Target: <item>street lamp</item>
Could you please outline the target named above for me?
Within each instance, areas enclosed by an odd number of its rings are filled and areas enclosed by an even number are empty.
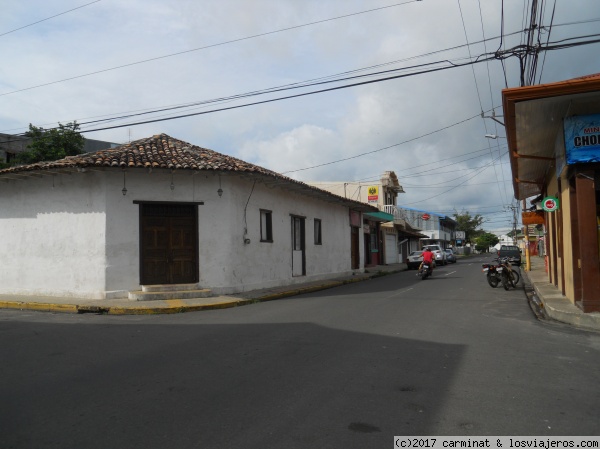
[[[506,137],[499,136],[494,134],[485,134],[485,137],[490,139],[494,139],[501,138],[506,139]]]

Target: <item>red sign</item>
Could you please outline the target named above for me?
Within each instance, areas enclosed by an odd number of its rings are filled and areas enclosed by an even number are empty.
[[[425,213],[424,213],[421,218],[426,221],[430,219],[432,217],[429,214]]]
[[[559,202],[557,198],[551,197],[547,197],[543,199],[542,206],[543,210],[547,212],[553,212],[559,209]]]

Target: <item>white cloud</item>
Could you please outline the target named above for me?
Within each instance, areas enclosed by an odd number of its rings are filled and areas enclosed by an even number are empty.
[[[456,1],[436,0],[414,2],[248,39],[243,38],[391,5],[385,0],[302,0],[229,0],[213,1],[105,0],[0,37],[0,47],[5,63],[0,66],[0,94],[48,83],[52,84],[0,97],[0,131],[86,118],[218,98],[331,75],[380,64],[379,71],[436,61],[469,57],[467,47],[445,52],[438,51],[465,44],[465,29],[470,43],[483,39],[482,27],[488,39],[501,34],[500,7],[504,4],[505,34],[523,27],[523,1],[488,2],[461,0],[462,17]],[[337,180],[376,179],[384,170],[395,170],[407,187],[401,201],[427,210],[482,209],[511,202],[510,167],[496,165],[475,176],[474,168],[490,162],[492,155],[470,160],[465,156],[488,146],[484,133],[503,134],[494,122],[477,118],[439,132],[433,132],[500,105],[500,90],[505,87],[505,72],[497,61],[310,96],[188,118],[91,133],[88,137],[119,142],[164,133],[283,172],[321,164],[315,169],[295,172],[290,175],[303,180]],[[540,57],[538,72],[544,83],[600,72],[597,45],[552,52]],[[78,6],[71,1],[5,0],[0,17],[0,34]],[[554,25],[598,18],[597,0],[578,0],[576,8],[567,2],[557,2]],[[598,22],[554,26],[551,36],[555,40],[594,33]],[[182,113],[230,106],[303,92],[299,89],[178,112]],[[518,64],[514,58],[506,63],[506,78],[511,88],[519,84]],[[102,70],[180,52],[186,53],[114,70]],[[504,38],[503,49],[520,43],[522,34]],[[442,167],[428,175],[414,178],[414,166],[423,169]],[[470,46],[472,57],[485,52],[482,43]],[[487,43],[487,52],[494,52],[501,46],[498,40]],[[542,21],[548,26],[551,12],[547,10]],[[101,74],[79,77],[99,70]],[[328,162],[349,159],[332,165]]]

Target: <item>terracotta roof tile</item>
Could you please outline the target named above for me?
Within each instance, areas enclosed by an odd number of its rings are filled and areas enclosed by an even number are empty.
[[[70,156],[60,160],[18,166],[0,170],[0,180],[3,175],[18,174],[25,175],[29,172],[39,172],[69,169],[98,168],[150,168],[178,170],[200,170],[245,173],[273,179],[293,190],[320,197],[324,200],[342,203],[357,210],[368,211],[377,211],[376,207],[338,196],[275,172],[239,159],[185,142],[171,137],[164,133],[109,149],[74,156]]]
[[[68,157],[57,161],[43,162],[0,170],[0,174],[44,170],[51,170],[69,168],[104,167],[137,168],[157,168],[181,170],[206,170],[229,171],[259,173],[271,176],[284,177],[280,174],[233,157],[187,143],[164,134],[160,134],[149,138],[142,139],[110,149]]]

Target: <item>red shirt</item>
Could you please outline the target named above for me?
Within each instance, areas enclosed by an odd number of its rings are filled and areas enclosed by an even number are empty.
[[[424,264],[425,263],[431,264],[433,261],[434,257],[434,253],[430,251],[424,251],[422,254]]]

